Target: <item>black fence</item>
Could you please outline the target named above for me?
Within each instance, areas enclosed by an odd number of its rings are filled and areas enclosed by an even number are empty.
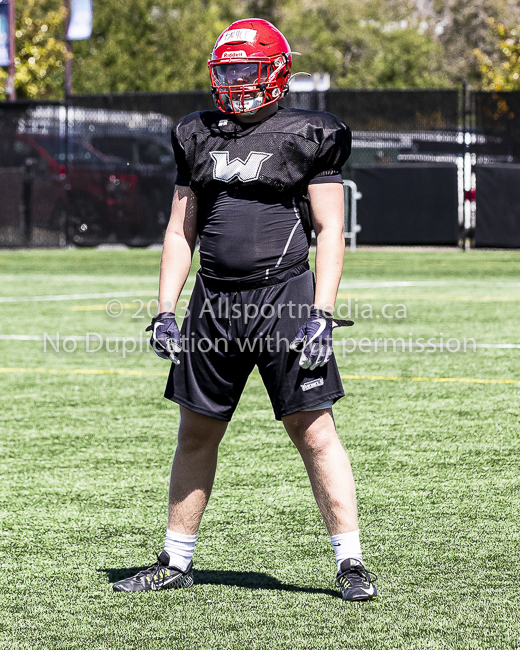
[[[0,103],[0,246],[54,246],[117,243],[140,246],[161,242],[170,212],[176,169],[170,143],[170,128],[181,116],[194,111],[214,108],[210,94],[205,92],[74,96],[67,106],[58,102],[28,102]],[[517,245],[509,226],[495,239],[475,237],[478,214],[479,178],[483,178],[482,193],[497,183],[473,171],[473,166],[520,165],[520,93],[472,93],[466,97],[462,90],[330,90],[326,92],[292,93],[282,102],[287,106],[329,111],[341,117],[353,130],[353,153],[342,173],[360,186],[363,196],[359,204],[360,243],[440,243],[456,245],[461,236],[470,236],[478,246],[493,240],[497,246]],[[486,199],[492,213],[486,212],[486,232],[494,227],[493,203]],[[502,207],[514,225],[519,204]]]

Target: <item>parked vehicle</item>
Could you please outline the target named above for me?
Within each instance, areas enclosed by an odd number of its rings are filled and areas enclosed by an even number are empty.
[[[142,209],[138,174],[131,172],[123,161],[109,157],[98,151],[91,145],[79,139],[37,134],[17,134],[2,138],[0,145],[0,167],[24,167],[30,180],[30,205],[25,207],[26,216],[30,213],[31,227],[47,230],[66,230],[68,240],[79,245],[88,245],[112,240],[132,242],[143,239]],[[148,239],[153,240],[151,234]]]
[[[176,164],[170,144],[161,139],[151,137],[138,134],[111,134],[109,135],[100,135],[90,138],[91,145],[107,156],[115,157],[128,163],[128,169],[138,174],[140,181],[140,188],[145,220],[150,224],[150,228],[160,240],[167,225],[171,208],[176,172]]]

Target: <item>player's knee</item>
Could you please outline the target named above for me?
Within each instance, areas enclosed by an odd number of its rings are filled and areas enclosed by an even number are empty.
[[[307,431],[302,434],[300,442],[300,450],[305,452],[309,455],[317,456],[322,455],[327,453],[331,447],[337,436],[335,431],[332,432],[327,430],[320,430],[318,431]]]
[[[215,431],[191,429],[181,427],[179,430],[177,440],[177,448],[186,453],[201,451],[208,449],[212,449],[218,446],[222,438],[222,435],[218,435]]]
[[[326,453],[337,438],[337,433],[332,418],[326,417],[320,417],[316,411],[316,418],[309,417],[310,414],[297,414],[284,422],[287,431],[292,441],[301,453],[316,455]]]
[[[216,419],[192,412],[186,409],[181,409],[181,418],[177,440],[177,447],[186,452],[191,452],[218,447],[227,427],[227,423]]]

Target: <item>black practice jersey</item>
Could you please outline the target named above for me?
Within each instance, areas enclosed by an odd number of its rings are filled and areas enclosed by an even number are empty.
[[[245,124],[218,111],[199,112],[188,115],[175,125],[172,131],[172,143],[178,168],[177,185],[190,185],[199,200],[197,226],[200,239],[201,273],[211,279],[253,280],[266,278],[285,271],[306,261],[311,228],[308,189],[309,183],[341,181],[341,168],[350,154],[351,136],[349,128],[334,115],[324,112],[279,108],[277,112],[259,123]]]

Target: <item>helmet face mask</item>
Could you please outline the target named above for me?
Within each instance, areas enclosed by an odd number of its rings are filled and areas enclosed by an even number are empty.
[[[255,113],[262,107],[276,102],[286,94],[291,65],[291,58],[289,45],[281,33],[267,21],[256,19],[237,21],[223,32],[217,40],[211,59],[208,63],[210,75],[212,91],[216,105],[222,111],[229,114]]]
[[[229,87],[245,85],[255,85],[268,80],[268,64],[261,61],[253,61],[249,60],[245,63],[237,61],[232,63],[217,64],[212,66],[211,72],[216,84]]]

